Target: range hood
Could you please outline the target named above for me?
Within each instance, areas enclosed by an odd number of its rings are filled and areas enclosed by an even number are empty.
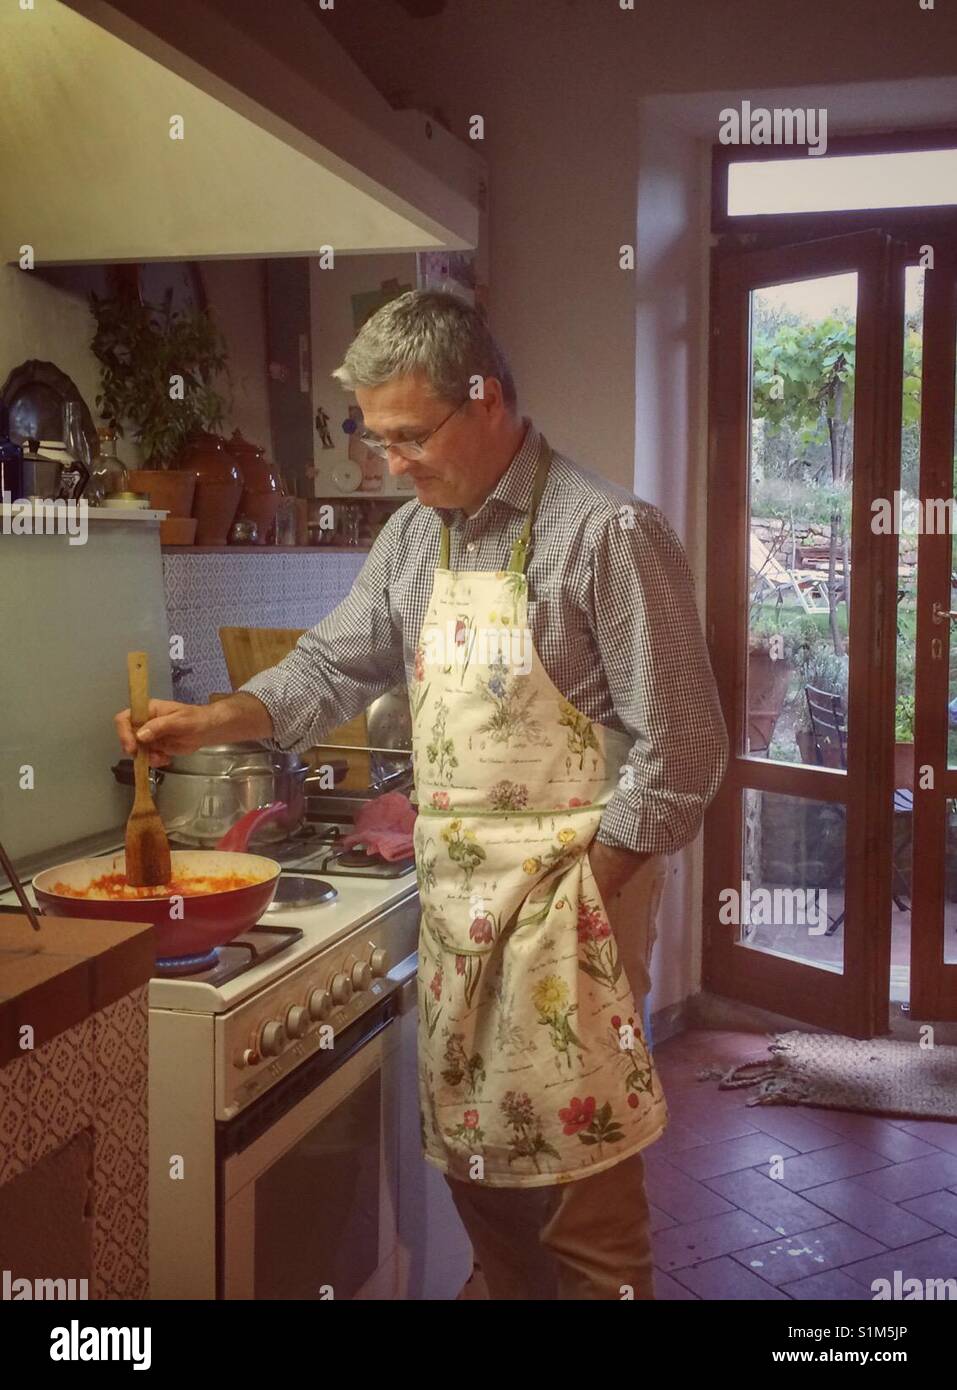
[[[0,258],[14,263],[23,245],[32,246],[37,264],[313,255],[330,245],[337,255],[475,247],[484,163],[468,146],[408,112],[394,112],[330,35],[306,0],[283,0],[281,18],[273,5],[233,0],[48,0],[31,12],[6,4],[0,13],[0,81],[4,93],[3,163],[7,195],[0,204]]]

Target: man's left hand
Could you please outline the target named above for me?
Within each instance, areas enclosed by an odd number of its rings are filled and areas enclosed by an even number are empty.
[[[604,844],[596,840],[591,843],[589,851],[589,859],[601,897],[606,905],[615,897],[624,884],[651,855],[647,853],[639,853]]]

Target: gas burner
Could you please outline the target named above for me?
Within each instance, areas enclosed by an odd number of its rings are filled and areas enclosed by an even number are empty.
[[[320,853],[328,853],[331,843],[339,836],[338,826],[318,826],[303,824],[298,830],[281,841],[250,848],[252,852],[256,852],[277,860],[286,869],[297,869],[316,861],[321,868]]]
[[[338,897],[338,892],[332,885],[320,879],[311,878],[283,870],[277,883],[274,896],[268,911],[295,908],[315,907]]]
[[[248,852],[262,855],[283,862],[294,859],[328,844],[339,835],[339,827],[334,825],[317,825],[304,821],[292,832],[278,840],[253,840],[248,847]],[[196,841],[173,832],[168,836],[171,847],[177,849],[213,849],[216,847],[205,841]]]
[[[184,958],[196,962],[190,969],[171,970],[165,967],[183,962],[157,961],[156,975],[162,978],[172,975],[188,975],[197,982],[218,986],[253,968],[290,947],[304,936],[301,929],[281,926],[261,925],[252,928],[211,952],[208,957]]]
[[[156,975],[160,977],[176,977],[189,976],[211,971],[219,961],[219,948],[214,948],[206,953],[181,957],[159,958],[155,961]]]
[[[344,867],[359,867],[381,868],[388,862],[397,862],[395,861],[386,861],[384,857],[378,853],[369,854],[363,850],[355,849],[342,852],[335,855],[336,863]]]
[[[380,854],[368,854],[359,848],[332,854],[328,861],[323,867],[323,871],[330,874],[343,873],[362,877],[385,878],[397,878],[414,871],[415,865],[414,857],[395,860],[387,860]]]

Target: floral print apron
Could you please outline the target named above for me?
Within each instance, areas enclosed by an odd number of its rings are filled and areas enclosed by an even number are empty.
[[[587,854],[631,743],[623,734],[591,722],[561,696],[530,644],[525,566],[533,522],[552,452],[543,438],[529,514],[506,571],[451,571],[446,527],[410,689],[418,814],[414,835],[421,910],[418,975],[418,1067],[424,1157],[451,1176],[503,1187],[533,1187],[575,1180],[613,1165],[657,1139],[668,1121],[664,1097]]]

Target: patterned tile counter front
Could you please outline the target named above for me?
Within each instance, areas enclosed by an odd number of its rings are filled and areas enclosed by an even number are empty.
[[[148,985],[144,984],[0,1070],[0,1259],[13,1276],[56,1280],[87,1279],[90,1299],[144,1299],[148,1297]],[[86,1172],[59,1174],[46,1213],[38,1211],[38,1190],[31,1182],[46,1160],[53,1160],[80,1136],[87,1140]],[[77,1221],[87,1225],[88,1265],[67,1263],[78,1241],[70,1228],[71,1197]]]
[[[22,912],[4,912],[0,937],[0,1268],[9,1278],[69,1289],[69,1281],[86,1281],[86,1298],[143,1299],[148,1296],[148,981],[154,965],[153,928],[142,924],[47,916],[36,933]],[[66,1297],[63,1291],[30,1296]]]
[[[219,627],[229,626],[310,628],[346,597],[367,555],[362,551],[264,549],[257,553],[246,550],[215,552],[163,550],[163,568],[170,636],[182,638],[182,660],[193,669],[176,684],[174,698],[191,703],[205,703],[210,693],[231,690],[218,634]]]

